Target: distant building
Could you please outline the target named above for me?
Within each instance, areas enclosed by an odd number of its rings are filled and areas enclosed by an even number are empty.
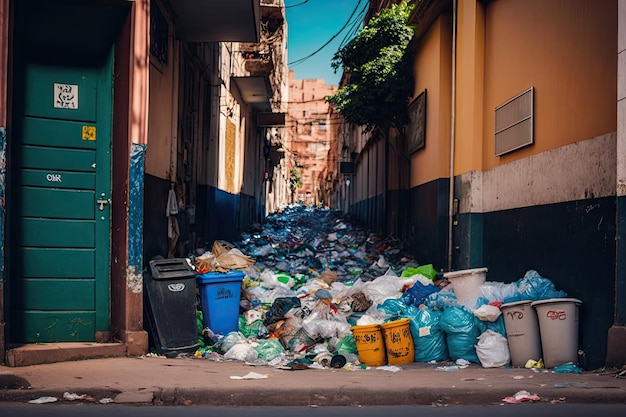
[[[319,174],[325,170],[327,163],[327,156],[331,139],[331,123],[329,107],[324,98],[335,93],[338,87],[331,85],[327,85],[322,78],[313,79],[295,80],[294,72],[290,70],[288,81],[289,87],[288,98],[289,96],[288,115],[286,124],[290,139],[289,159],[291,164],[291,168],[296,168],[300,173],[302,180],[302,187],[296,190],[293,196],[293,202],[303,202],[307,204],[314,204],[321,200],[321,191],[324,184],[320,184]]]

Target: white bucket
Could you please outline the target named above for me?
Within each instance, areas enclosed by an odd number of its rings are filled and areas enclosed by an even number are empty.
[[[503,304],[500,309],[504,318],[504,321],[511,358],[511,366],[524,367],[529,359],[537,361],[542,358],[540,334],[538,320],[536,310],[531,306],[532,300],[521,301]]]
[[[578,363],[578,342],[579,320],[579,306],[583,303],[579,300],[574,298],[554,298],[552,299],[535,301],[530,305],[536,310],[539,324],[543,354],[544,366],[547,368],[552,368],[569,362]]]
[[[455,271],[444,273],[444,277],[448,279],[457,298],[460,304],[476,301],[479,296],[481,296],[481,287],[485,282],[486,278],[487,268],[478,268],[474,269]]]

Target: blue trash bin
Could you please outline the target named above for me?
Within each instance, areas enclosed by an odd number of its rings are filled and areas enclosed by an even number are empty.
[[[201,306],[203,314],[203,324],[205,328],[208,328],[216,334],[225,335],[233,331],[238,331],[239,305],[240,305],[241,283],[244,277],[244,272],[234,270],[223,273],[219,272],[210,272],[196,276],[196,280],[198,285],[201,301]]]

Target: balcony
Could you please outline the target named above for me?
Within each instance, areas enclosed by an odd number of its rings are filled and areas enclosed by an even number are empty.
[[[271,54],[264,54],[249,52],[242,52],[245,60],[245,70],[249,72],[251,76],[255,77],[256,76],[270,76],[274,68],[274,63],[271,58]]]

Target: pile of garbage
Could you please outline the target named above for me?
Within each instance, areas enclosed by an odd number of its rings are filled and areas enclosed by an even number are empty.
[[[192,259],[199,273],[237,269],[244,272],[240,297],[238,329],[226,334],[215,334],[210,328],[203,326],[202,309],[198,309],[199,348],[194,357],[215,360],[236,360],[258,365],[268,365],[293,369],[310,367],[363,369],[368,367],[355,336],[358,326],[379,325],[409,318],[410,357],[406,362],[430,362],[455,361],[459,364],[477,363],[485,367],[500,367],[511,363],[504,322],[500,309],[501,304],[524,300],[539,300],[567,296],[563,291],[557,291],[551,281],[532,270],[513,283],[484,281],[478,288],[477,297],[460,300],[449,280],[431,264],[421,264],[403,252],[397,239],[383,237],[363,229],[339,212],[327,208],[292,206],[268,216],[264,225],[257,225],[234,243],[216,242],[211,251],[205,251]],[[226,266],[220,264],[219,256],[228,261]]]

